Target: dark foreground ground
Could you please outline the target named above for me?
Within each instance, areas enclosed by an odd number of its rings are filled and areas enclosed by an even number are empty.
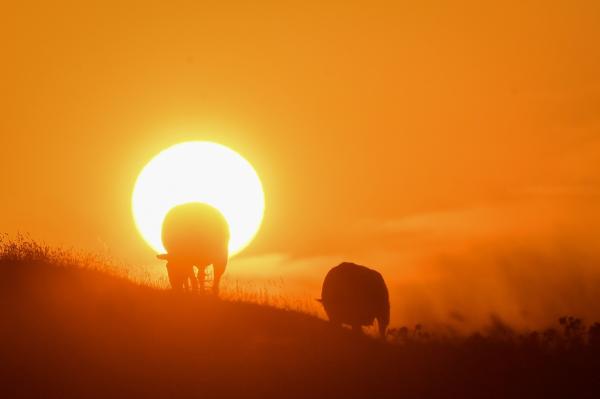
[[[66,266],[60,267],[43,260],[19,259],[0,256],[0,397],[76,398],[370,398],[385,397],[408,398],[511,398],[556,397],[565,398],[600,397],[600,352],[597,345],[573,339],[542,345],[539,337],[504,340],[481,336],[457,340],[409,340],[401,344],[384,343],[330,326],[327,322],[302,314],[252,304],[203,299],[197,296],[182,296],[138,285],[102,272]]]

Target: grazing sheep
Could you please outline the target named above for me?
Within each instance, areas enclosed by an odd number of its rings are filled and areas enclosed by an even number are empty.
[[[321,301],[330,321],[337,324],[349,324],[354,330],[361,331],[363,326],[370,325],[377,319],[379,331],[382,338],[386,336],[386,330],[389,323],[390,313],[389,294],[382,275],[378,272],[367,267],[347,262],[345,262],[329,270],[323,282]]]
[[[228,261],[229,228],[227,222],[223,216],[215,207],[202,203],[189,203],[173,207],[166,216],[162,228],[162,238],[163,244],[168,253],[157,257],[167,260],[167,269],[171,285],[174,290],[189,289],[188,280],[191,284],[191,289],[196,290],[199,282],[201,290],[204,290],[205,277],[205,270],[209,265],[213,266],[214,277],[212,287],[213,293],[218,295],[220,279],[224,272]],[[198,269],[198,276],[194,275],[193,266]]]

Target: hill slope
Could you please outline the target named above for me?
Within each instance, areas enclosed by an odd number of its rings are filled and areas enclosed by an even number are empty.
[[[303,314],[251,304],[230,302],[190,295],[180,295],[139,285],[98,271],[52,265],[42,261],[5,261],[0,261],[0,357],[2,361],[0,383],[2,397],[62,397],[110,398],[119,397],[174,398],[195,397],[222,398],[311,397],[465,397],[549,396],[573,393],[573,387],[591,389],[594,381],[590,357],[580,356],[566,364],[564,359],[534,351],[530,353],[510,347],[460,346],[437,344],[402,346],[387,344],[334,327],[326,322]]]

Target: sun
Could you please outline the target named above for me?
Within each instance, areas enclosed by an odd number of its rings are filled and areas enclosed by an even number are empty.
[[[218,209],[228,222],[230,231],[229,256],[233,256],[243,250],[252,240],[260,228],[265,208],[263,188],[260,179],[251,164],[235,151],[227,147],[213,142],[203,141],[191,141],[177,144],[164,150],[155,156],[141,171],[136,181],[132,196],[132,213],[138,230],[147,243],[158,253],[165,253],[161,237],[162,224],[167,213],[175,206],[192,202],[206,203]]]

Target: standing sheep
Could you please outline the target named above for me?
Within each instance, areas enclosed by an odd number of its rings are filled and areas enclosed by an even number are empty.
[[[229,229],[227,222],[221,213],[215,207],[202,203],[189,203],[173,207],[164,219],[162,230],[162,238],[163,244],[168,253],[157,257],[167,260],[167,269],[171,285],[174,290],[188,289],[188,278],[191,283],[191,289],[195,291],[199,283],[202,290],[204,289],[205,277],[205,270],[209,265],[213,265],[213,272],[214,276],[212,288],[214,294],[218,294],[220,279],[225,270],[228,259]],[[194,265],[198,270],[197,278],[194,274]]]

